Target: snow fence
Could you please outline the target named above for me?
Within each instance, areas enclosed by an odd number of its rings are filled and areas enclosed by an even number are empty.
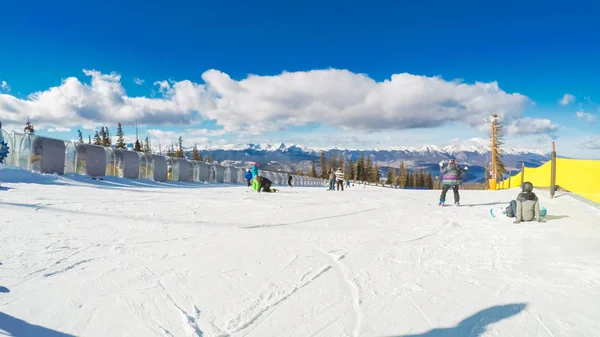
[[[3,163],[7,166],[16,167],[38,173],[57,174],[74,173],[93,177],[114,176],[129,179],[145,179],[157,181],[208,182],[236,184],[245,184],[245,174],[246,168],[191,160],[184,158],[174,158],[157,154],[149,154],[128,150],[37,136],[33,134],[9,133],[0,129],[1,137],[7,144],[9,148],[9,153]],[[323,184],[323,179],[293,175],[293,186],[319,186]],[[287,185],[287,173],[261,170],[261,174],[271,180],[274,185]]]
[[[556,185],[578,195],[595,202],[600,203],[600,164],[600,160],[585,160],[558,158],[556,160]],[[552,186],[552,162],[550,161],[537,168],[531,168],[523,167],[522,171],[515,175],[497,184],[498,189],[520,188],[522,181],[530,182],[536,187],[548,187]]]

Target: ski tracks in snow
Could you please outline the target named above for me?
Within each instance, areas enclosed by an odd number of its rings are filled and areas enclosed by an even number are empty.
[[[245,310],[235,318],[227,323],[227,328],[221,330],[230,331],[224,336],[228,336],[242,331],[255,323],[266,313],[271,309],[274,308],[289,298],[295,293],[308,285],[332,268],[331,266],[321,267],[321,269],[310,277],[303,275],[299,282],[291,289],[279,296],[275,293],[262,293],[255,301],[255,303]],[[265,302],[268,302],[264,307],[260,304]],[[307,279],[304,282],[303,279]]]
[[[326,253],[333,261],[340,271],[341,274],[344,281],[347,285],[347,288],[351,298],[354,314],[355,314],[354,325],[352,336],[356,337],[360,335],[359,334],[362,322],[362,312],[360,306],[361,302],[360,297],[360,291],[359,287],[356,282],[352,281],[350,274],[350,270],[340,261],[345,258],[347,253],[337,256],[332,253]]]
[[[154,277],[161,289],[163,289],[165,296],[171,303],[179,312],[182,316],[186,324],[192,329],[194,334],[198,337],[203,337],[203,332],[199,327],[196,321],[200,315],[200,311],[195,304],[193,307],[194,309],[194,316],[191,315],[178,304],[167,290],[155,273],[150,270],[149,268],[144,266],[144,269],[150,273]]]

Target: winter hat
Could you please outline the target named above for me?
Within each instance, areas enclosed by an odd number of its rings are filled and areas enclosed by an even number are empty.
[[[254,166],[258,166],[258,163],[256,162],[254,162]]]

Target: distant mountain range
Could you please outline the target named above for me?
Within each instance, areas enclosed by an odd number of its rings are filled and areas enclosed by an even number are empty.
[[[430,145],[415,147],[392,147],[369,150],[326,148],[312,148],[295,145],[287,145],[283,144],[277,145],[248,144],[242,145],[228,145],[218,148],[200,149],[204,157],[210,155],[214,160],[235,165],[246,165],[253,162],[258,162],[262,168],[280,171],[294,171],[301,169],[308,173],[314,161],[319,172],[320,153],[324,151],[328,159],[335,153],[339,157],[355,161],[362,155],[366,157],[369,156],[373,162],[378,164],[383,172],[387,172],[387,167],[393,167],[398,168],[403,161],[408,168],[432,170],[436,174],[439,170],[438,162],[454,158],[463,166],[469,166],[469,175],[465,181],[478,181],[483,180],[485,164],[491,160],[490,146],[480,145],[452,145],[441,147]],[[550,159],[550,151],[505,148],[502,159],[506,166],[516,171],[520,169],[522,162],[528,167],[537,167]],[[186,149],[187,156],[191,156],[191,149]]]

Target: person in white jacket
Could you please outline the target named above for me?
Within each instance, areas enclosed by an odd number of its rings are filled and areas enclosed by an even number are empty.
[[[344,174],[342,171],[341,166],[335,173],[335,175],[337,183],[337,190],[339,191],[341,187],[342,192],[344,189]]]

